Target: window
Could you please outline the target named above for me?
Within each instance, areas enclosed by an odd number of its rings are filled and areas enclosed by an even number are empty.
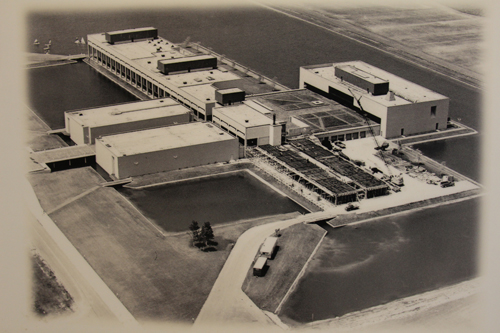
[[[342,134],[343,135],[338,135],[337,138],[338,141],[344,141],[344,135]]]
[[[435,118],[436,116],[436,111],[437,107],[435,106],[431,106],[431,118]]]
[[[335,135],[331,137],[331,141],[333,142],[337,141],[337,136]]]
[[[405,135],[404,134],[404,128],[402,128],[401,131],[401,136]]]
[[[366,132],[365,131],[361,131],[360,134],[360,138],[365,138],[366,136]]]
[[[346,134],[346,140],[352,140],[352,135],[353,134],[350,133]]]
[[[352,133],[352,136],[353,140],[358,139],[359,138],[359,134],[357,131],[356,133]]]
[[[440,129],[439,128],[439,123],[436,123],[436,130]]]

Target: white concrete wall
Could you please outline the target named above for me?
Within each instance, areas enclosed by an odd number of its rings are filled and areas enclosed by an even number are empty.
[[[86,144],[85,139],[85,131],[87,131],[87,136],[88,134],[88,127],[84,127],[71,116],[66,118],[66,129],[70,128],[69,129],[70,137],[72,141],[73,141],[78,145],[84,145]],[[68,120],[69,118],[69,122],[68,124]]]
[[[96,158],[96,163],[100,165],[107,173],[111,175],[114,171],[118,170],[117,166],[118,158],[113,159],[114,154],[111,150],[106,147],[100,140],[95,140]],[[114,162],[114,167],[112,166]],[[117,176],[119,175],[114,175]]]
[[[432,131],[436,129],[436,123],[439,123],[439,129],[445,129],[447,125],[449,102],[448,98],[427,102],[412,103],[391,107],[387,107],[371,99],[361,97],[360,102],[363,110],[381,119],[380,130],[380,135],[386,138],[393,138],[401,135],[401,129],[404,128],[404,136],[409,135]],[[344,86],[323,78],[313,73],[314,69],[308,70],[300,68],[300,88],[304,88],[304,83],[308,83],[328,94],[330,86],[352,97],[352,93]],[[437,106],[436,117],[431,117],[431,106]],[[356,99],[362,95],[356,95],[356,91],[353,91],[355,95],[354,106],[361,108]]]
[[[258,138],[257,144],[258,146],[263,145],[270,144],[270,137],[268,136],[264,137],[262,137]]]
[[[238,159],[239,153],[238,147],[239,147],[237,139],[210,143],[185,147],[127,156],[120,156],[118,159],[118,170],[116,176],[122,178],[179,169],[189,167],[229,161]],[[102,166],[107,172],[108,170]]]
[[[213,111],[213,116],[218,118],[222,121],[220,121],[214,118],[213,121],[220,126],[223,126],[234,133],[243,137],[247,140],[252,139],[258,139],[258,145],[270,144],[273,139],[269,136],[272,134],[272,125],[264,125],[260,126],[248,127],[248,128],[241,124],[234,121],[234,120],[219,112],[216,107]]]
[[[262,125],[264,126],[260,126],[250,127],[246,129],[246,139],[252,139],[256,138],[269,137],[269,125]]]
[[[383,137],[390,138],[401,136],[401,130],[403,127],[405,136],[413,134],[428,132],[436,130],[436,123],[440,124],[439,125],[438,129],[444,129],[447,127],[447,123],[449,103],[449,99],[445,99],[435,101],[418,103],[388,108],[387,129],[384,133]],[[437,106],[436,111],[436,116],[431,116],[431,106]]]
[[[314,73],[312,68],[312,71],[303,68],[299,68],[299,88],[301,89],[305,88],[305,82],[306,82],[314,86],[319,89],[323,90],[324,92],[328,93],[329,91],[328,87],[329,87],[331,83],[330,81],[319,76]]]
[[[280,125],[270,125],[269,128],[269,138],[270,136],[269,144],[274,145],[272,146],[281,145],[281,134],[282,126]]]

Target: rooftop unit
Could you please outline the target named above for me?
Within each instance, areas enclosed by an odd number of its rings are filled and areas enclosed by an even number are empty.
[[[359,69],[354,66],[350,65],[339,65],[335,67],[335,76],[356,86],[363,89],[366,89],[366,91],[376,96],[381,95],[386,95],[389,90],[389,81],[380,78],[372,74],[365,71]]]
[[[230,88],[228,89],[220,89],[215,92],[215,98],[218,103],[222,105],[230,105],[236,102],[241,102],[245,100],[245,91],[241,89],[237,88]]]
[[[144,39],[151,38],[156,39],[158,36],[158,29],[151,27],[142,28],[122,30],[110,32],[106,32],[105,35],[106,41],[111,44],[118,42],[127,41],[133,41],[136,39]]]
[[[217,58],[213,56],[207,55],[200,55],[198,56],[193,56],[181,58],[166,59],[158,60],[157,67],[160,72],[164,74],[168,74],[171,72],[186,71],[190,72],[192,70],[197,69],[210,68],[217,69]]]

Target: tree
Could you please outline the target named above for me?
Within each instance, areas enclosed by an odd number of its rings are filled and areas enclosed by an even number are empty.
[[[327,138],[329,137],[325,137],[321,143],[324,146],[328,149],[331,150],[333,147],[329,139]]]
[[[214,239],[214,236],[212,228],[210,224],[210,222],[205,222],[203,226],[202,225],[201,233],[200,237],[202,242],[206,243],[204,244],[206,245]]]
[[[193,243],[197,243],[201,241],[201,237],[200,228],[198,222],[193,220],[189,228],[192,234],[193,242]]]

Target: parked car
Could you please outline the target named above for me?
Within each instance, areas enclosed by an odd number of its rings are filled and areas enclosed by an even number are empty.
[[[347,148],[346,147],[345,143],[344,143],[341,141],[335,141],[334,144],[339,147],[343,149]]]
[[[345,208],[346,211],[350,211],[359,209],[359,205],[351,203],[348,203],[346,207]]]

